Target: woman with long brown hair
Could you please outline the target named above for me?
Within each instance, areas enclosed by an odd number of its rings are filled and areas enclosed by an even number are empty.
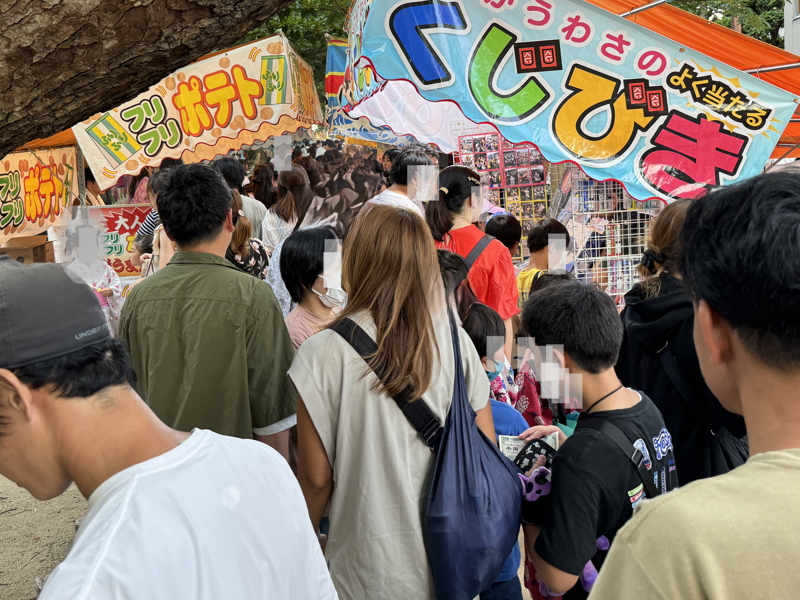
[[[341,335],[329,328],[311,337],[300,347],[288,375],[298,391],[299,479],[316,529],[330,500],[330,531],[325,552],[340,599],[435,600],[433,584],[424,544],[421,509],[427,490],[426,482],[435,456],[391,397],[407,389],[411,401],[422,399],[441,422],[445,422],[452,398],[455,378],[454,354],[443,285],[433,241],[423,219],[409,209],[378,205],[356,221],[343,244],[342,283],[349,298],[334,324],[348,318],[357,323],[378,345],[368,365]],[[494,430],[488,398],[489,384],[482,365],[466,332],[458,328],[466,381],[479,428],[494,440]],[[380,380],[370,366],[383,373]]]
[[[748,452],[743,419],[725,410],[706,385],[701,373],[693,338],[694,315],[692,299],[684,287],[679,270],[681,253],[680,236],[692,200],[678,200],[666,207],[652,223],[645,252],[637,268],[643,279],[625,295],[626,306],[622,313],[625,334],[616,369],[620,381],[626,386],[641,390],[650,397],[662,413],[673,442],[678,478],[681,486],[696,480],[725,473],[746,461]]]
[[[262,224],[262,232],[264,245],[270,255],[277,246],[291,234],[300,219],[301,221],[313,200],[313,196],[308,175],[305,169],[296,165],[292,165],[291,170],[280,172],[278,176],[278,202],[267,211]]]
[[[231,190],[233,198],[232,209],[234,228],[230,244],[225,257],[239,269],[264,281],[268,271],[269,258],[262,242],[256,238],[252,238],[252,225],[244,213],[242,197],[237,190]]]

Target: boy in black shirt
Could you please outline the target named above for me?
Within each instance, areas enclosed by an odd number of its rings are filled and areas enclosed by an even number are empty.
[[[614,371],[623,335],[622,325],[612,299],[597,288],[574,281],[564,281],[543,289],[530,297],[523,310],[522,323],[528,335],[535,339],[536,353],[548,346],[556,347],[553,354],[571,374],[581,374],[584,411],[573,435],[567,439],[556,427],[534,427],[521,436],[526,439],[539,438],[558,430],[562,445],[553,460],[550,495],[523,510],[527,552],[536,569],[538,578],[556,595],[564,594],[565,600],[588,597],[588,592],[578,580],[590,560],[599,571],[607,552],[598,549],[597,539],[604,535],[612,543],[617,531],[631,518],[635,506],[644,498],[664,493],[678,486],[670,435],[657,408],[644,394],[622,387]],[[533,506],[542,502],[549,503],[544,513]],[[637,470],[630,455],[641,465]],[[545,518],[531,517],[543,513]]]

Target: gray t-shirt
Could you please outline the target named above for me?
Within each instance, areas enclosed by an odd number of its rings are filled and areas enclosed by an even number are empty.
[[[262,223],[267,211],[266,207],[259,201],[247,195],[241,195],[243,206],[243,211],[252,224],[252,233],[251,237],[262,240]]]
[[[321,438],[333,469],[334,485],[330,515],[331,526],[326,554],[334,584],[342,600],[361,600],[366,598],[436,600],[423,538],[422,514],[427,494],[427,482],[435,456],[409,423],[392,398],[372,391],[376,376],[351,346],[334,331],[324,330],[310,338],[299,348],[289,373]],[[444,424],[452,399],[455,371],[451,334],[446,316],[433,319],[441,360],[435,357],[432,383],[422,398]],[[489,382],[476,351],[465,331],[458,328],[470,404],[477,411],[486,406],[489,396]],[[353,319],[374,339],[376,334],[372,319],[365,313]]]

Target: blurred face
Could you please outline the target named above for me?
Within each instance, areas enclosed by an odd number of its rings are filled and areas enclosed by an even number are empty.
[[[38,390],[34,391],[23,384],[9,371],[0,368],[0,414],[7,422],[0,430],[0,474],[27,490],[38,500],[49,500],[63,493],[72,482],[62,468],[57,443],[58,439],[57,428],[48,408],[55,402],[70,402]]]
[[[133,248],[130,255],[131,257],[131,263],[138,268],[142,267],[142,262],[141,257],[142,253],[138,245],[134,244]]]
[[[389,157],[387,153],[383,154],[382,162],[384,170],[385,171],[387,172],[391,170],[392,162],[391,158]]]

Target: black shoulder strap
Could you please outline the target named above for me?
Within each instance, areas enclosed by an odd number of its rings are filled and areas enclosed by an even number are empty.
[[[441,436],[442,428],[441,423],[432,412],[428,406],[421,398],[409,402],[409,391],[405,390],[393,398],[408,420],[432,451],[436,450]],[[363,359],[369,364],[369,358],[375,355],[378,349],[376,344],[362,328],[349,318],[333,324],[330,328],[337,333],[354,348]],[[379,373],[373,369],[379,377]]]
[[[493,236],[486,234],[481,238],[467,256],[465,260],[468,271],[470,270],[483,252],[495,238]]]
[[[661,364],[668,377],[679,394],[683,397],[684,401],[691,406],[692,398],[692,393],[689,384],[680,372],[674,357],[671,352],[668,341],[666,344],[658,353]]]
[[[615,425],[606,419],[602,418],[594,418],[581,416],[576,429],[592,429],[605,435],[615,442],[623,452],[630,459],[638,473],[649,498],[654,498],[660,494],[660,489],[656,486],[652,475],[645,466],[644,461],[644,456],[632,443],[624,433]]]

